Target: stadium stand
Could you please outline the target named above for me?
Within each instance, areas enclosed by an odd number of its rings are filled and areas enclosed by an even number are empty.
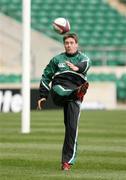
[[[64,17],[68,18],[71,24],[71,32],[77,32],[80,38],[80,48],[84,49],[89,57],[91,58],[93,66],[122,66],[120,67],[126,66],[126,37],[125,33],[126,21],[126,16],[121,14],[114,7],[110,6],[107,1],[91,0],[92,1],[86,0],[51,0],[32,0],[31,12],[32,20],[31,24],[33,29],[43,33],[51,38],[56,39],[54,40],[60,41],[61,39],[52,29],[52,21],[57,17]],[[116,82],[117,86],[118,94],[118,99],[122,99],[126,101],[126,88],[125,73],[121,77],[117,77],[116,74],[112,74],[110,73],[106,74],[89,74],[89,80],[94,81],[98,80],[103,81],[112,81]],[[22,13],[22,0],[0,0],[0,12],[15,19],[20,22],[22,21],[21,15]],[[11,80],[11,82],[16,82],[21,80],[20,75],[15,76],[14,74],[6,76],[2,73],[0,76],[0,82],[6,82]],[[120,0],[121,3],[125,3],[125,0]]]
[[[66,0],[46,0],[48,1],[40,0],[32,0],[32,12],[31,10],[32,16],[32,28],[44,33],[48,36],[57,40],[60,40],[56,33],[52,31],[52,27],[51,25],[54,18],[61,16],[65,17],[69,19],[71,24],[71,31],[79,33],[80,39],[80,45],[82,49],[86,47],[86,51],[93,60],[99,62],[93,62],[93,65],[104,65],[105,63],[108,65],[125,65],[126,63],[123,57],[126,56],[126,38],[125,33],[126,21],[126,17],[120,14],[117,10],[113,8],[105,1],[93,0],[94,1],[82,0],[77,1],[75,0],[70,0],[69,2]],[[8,15],[17,20],[21,21],[21,13],[22,11],[21,0],[0,0],[0,11]]]

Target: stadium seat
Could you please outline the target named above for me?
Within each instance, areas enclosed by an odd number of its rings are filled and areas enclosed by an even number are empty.
[[[7,74],[9,75],[4,74],[0,74],[0,83],[20,83],[21,81],[21,75],[13,74]]]
[[[121,101],[126,101],[126,83],[124,81],[120,81],[120,79],[117,83],[117,99]]]

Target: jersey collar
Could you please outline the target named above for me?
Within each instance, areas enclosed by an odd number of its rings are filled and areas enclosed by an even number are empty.
[[[73,54],[69,54],[65,52],[66,56],[69,57],[73,57],[77,55],[78,53],[78,51],[77,51]]]

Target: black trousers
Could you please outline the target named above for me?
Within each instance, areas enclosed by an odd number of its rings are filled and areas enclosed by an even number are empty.
[[[64,116],[65,134],[64,141],[62,151],[62,157],[61,161],[62,163],[67,162],[70,164],[73,164],[75,160],[77,149],[77,143],[78,129],[78,125],[80,113],[80,106],[81,102],[78,101],[73,98],[72,100],[71,96],[61,96],[56,93],[57,92],[52,91],[52,97],[54,101],[55,104],[63,106],[64,112]]]
[[[64,106],[64,117],[65,133],[64,142],[62,150],[62,163],[64,162],[68,162],[69,164],[73,164],[75,160],[77,149],[77,144],[78,128],[78,124],[80,113],[80,106],[77,102],[73,101],[69,101],[71,102],[67,102]]]

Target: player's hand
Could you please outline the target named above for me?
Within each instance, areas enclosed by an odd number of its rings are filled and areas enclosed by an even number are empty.
[[[45,103],[46,102],[46,98],[42,98],[38,100],[37,105],[37,109],[40,110],[41,110]]]
[[[74,71],[78,71],[79,69],[79,68],[70,62],[68,61],[66,61],[67,66],[68,66]]]

